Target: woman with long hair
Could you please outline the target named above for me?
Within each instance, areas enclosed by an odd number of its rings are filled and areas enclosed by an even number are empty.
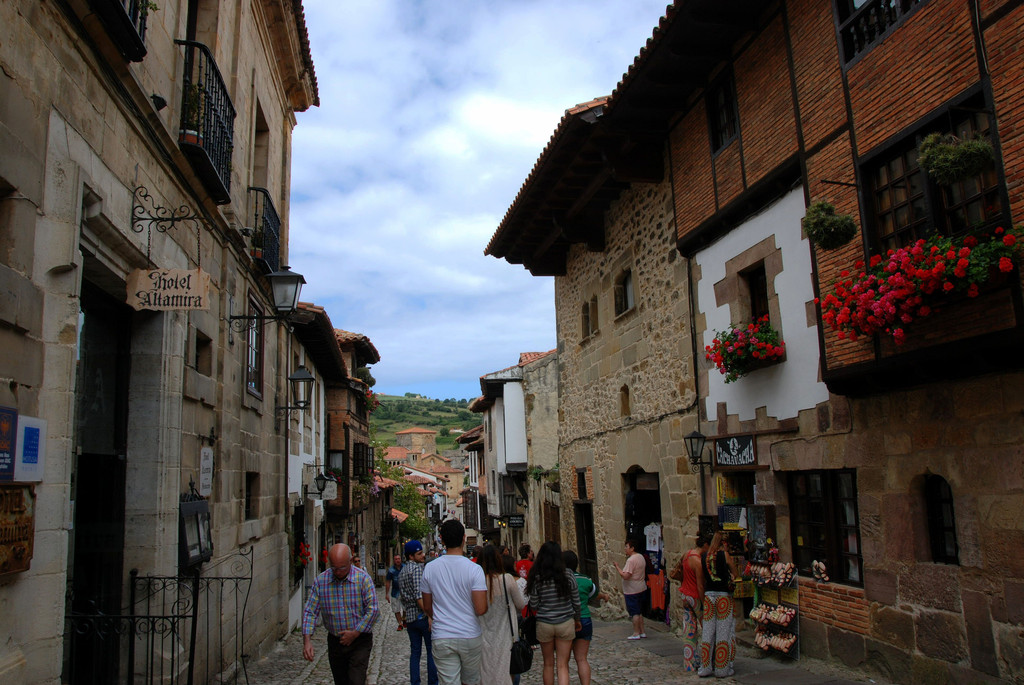
[[[685,672],[697,671],[700,664],[699,653],[697,647],[699,634],[702,628],[702,619],[704,588],[704,573],[702,563],[702,555],[708,550],[710,539],[703,533],[698,533],[695,539],[695,546],[682,557],[673,576],[678,572],[681,576],[681,586],[678,591],[682,594],[684,612],[683,633],[683,666]]]
[[[719,530],[714,535],[706,552],[702,553],[701,560],[704,583],[703,616],[701,635],[699,676],[729,677],[734,674],[735,641],[734,611],[730,580],[739,576],[734,559],[728,552],[723,531]]]
[[[527,590],[530,608],[536,611],[536,632],[543,656],[543,685],[554,685],[555,670],[557,661],[558,684],[565,685],[569,683],[569,659],[575,634],[582,629],[581,616],[581,603],[574,574],[566,568],[558,542],[548,541],[541,546],[528,573]]]
[[[478,549],[477,563],[482,567],[487,583],[488,611],[479,617],[483,647],[481,662],[481,683],[512,683],[509,671],[511,646],[518,635],[518,612],[527,604],[520,592],[514,576],[506,572],[504,564],[496,546],[488,544]]]
[[[563,559],[568,570],[572,572],[577,583],[581,604],[581,617],[582,629],[576,632],[572,647],[572,653],[577,665],[577,670],[581,685],[591,685],[591,669],[588,659],[590,645],[593,635],[593,623],[590,611],[590,601],[595,598],[604,601],[609,601],[609,595],[599,591],[592,579],[585,575],[578,573],[578,558],[575,552],[567,549],[563,554]]]

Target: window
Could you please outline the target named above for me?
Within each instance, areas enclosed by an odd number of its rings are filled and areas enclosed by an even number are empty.
[[[250,520],[258,517],[259,477],[259,472],[246,472],[245,477],[244,508],[244,516],[245,520]]]
[[[789,498],[794,560],[801,571],[810,575],[812,561],[825,561],[831,580],[863,585],[862,564],[857,501],[856,472],[852,470],[823,470],[792,473],[789,480]]]
[[[617,280],[614,288],[615,304],[615,315],[618,316],[632,309],[635,303],[634,298],[633,282],[631,270],[627,269],[620,276]]]
[[[620,417],[627,417],[631,415],[630,392],[628,385],[623,385],[620,389]]]
[[[867,167],[865,175],[870,195],[870,219],[876,243],[873,247],[880,252],[903,247],[937,232],[947,236],[962,234],[971,230],[990,228],[1006,220],[1002,199],[1002,191],[995,163],[979,175],[941,186],[929,180],[918,164],[917,146],[926,134],[934,131],[951,132],[961,139],[976,137],[989,138],[992,133],[988,114],[971,107],[950,111],[940,124],[932,126],[884,153]],[[975,99],[971,104],[981,105],[980,99]]]
[[[959,565],[952,490],[946,480],[940,476],[928,474],[925,478],[925,495],[929,537],[933,562]]]
[[[194,354],[195,368],[198,373],[207,376],[212,376],[212,342],[211,338],[196,329],[195,333]]]
[[[730,74],[721,79],[708,90],[706,98],[711,138],[712,153],[716,153],[725,147],[738,135],[738,120],[732,75]]]
[[[848,63],[880,42],[905,20],[912,13],[927,0],[835,0],[835,6],[840,22],[841,44],[844,62]]]
[[[769,314],[769,300],[766,271],[763,261],[744,271],[740,275],[747,288],[749,296],[750,315],[749,321],[757,321]]]
[[[581,309],[582,317],[582,336],[584,339],[597,333],[599,329],[598,322],[597,298],[594,296],[588,302],[584,302]]]
[[[582,500],[589,499],[587,487],[586,474],[586,469],[581,468],[576,471],[577,481],[577,499]]]
[[[264,344],[263,329],[260,318],[253,318],[247,330],[247,344],[246,385],[247,391],[258,397],[262,397]],[[248,316],[253,317],[260,317],[264,316],[264,311],[253,298],[249,298]]]
[[[355,443],[353,446],[353,475],[357,477],[369,475],[372,465],[371,461],[372,457],[372,451],[368,445],[364,443]]]

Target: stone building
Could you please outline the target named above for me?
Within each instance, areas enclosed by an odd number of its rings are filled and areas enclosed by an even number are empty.
[[[734,2],[728,8],[681,0],[673,3],[611,97],[569,109],[486,250],[555,280],[560,372],[559,458],[578,537],[594,536],[601,570],[634,525],[661,520],[668,559],[677,559],[703,512],[739,528],[737,516],[749,514],[750,543],[773,537],[783,558],[799,567],[799,651],[875,670],[898,682],[1020,681],[1024,670],[1024,573],[1013,551],[1024,541],[1020,411],[1022,312],[1019,252],[1001,264],[1011,270],[948,276],[950,298],[928,295],[901,320],[837,336],[816,299],[832,293],[835,280],[859,278],[892,251],[943,235],[955,240],[952,261],[978,259],[971,251],[1022,219],[1020,94],[1021,53],[1016,47],[1024,10],[1012,2],[961,4],[939,0]],[[704,351],[734,330],[766,323],[780,336],[782,354],[743,368],[729,384]],[[919,150],[931,132],[990,142],[991,156],[953,181],[925,171]],[[848,242],[809,241],[801,222],[806,207],[822,199],[853,218]],[[708,437],[708,448],[691,467],[682,439],[694,431]],[[823,561],[830,582],[814,576]],[[908,278],[931,278],[918,268]]]
[[[288,502],[290,462],[313,452],[323,413],[323,378],[298,368],[312,366],[299,339],[289,331],[271,294],[288,256],[288,189],[294,114],[319,103],[301,2],[224,3],[213,0],[164,0],[157,4],[111,0],[0,2],[5,38],[0,45],[0,281],[0,363],[2,424],[16,429],[26,470],[0,470],[4,500],[24,503],[2,521],[28,533],[1,551],[0,678],[7,682],[115,682],[157,665],[172,680],[193,671],[195,683],[238,672],[244,655],[256,656],[285,632],[291,593]],[[196,642],[204,648],[190,655],[191,622],[179,623],[174,643],[130,645],[129,627],[154,637],[161,606],[199,587],[184,611],[203,614]],[[248,603],[213,603],[217,577],[242,578]],[[289,376],[312,382],[314,400],[297,402],[289,387]]]

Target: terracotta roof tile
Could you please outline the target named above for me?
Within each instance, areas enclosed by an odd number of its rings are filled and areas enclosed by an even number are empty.
[[[531,363],[548,356],[556,352],[556,348],[545,352],[527,352],[521,353],[518,365],[520,367],[525,366]]]

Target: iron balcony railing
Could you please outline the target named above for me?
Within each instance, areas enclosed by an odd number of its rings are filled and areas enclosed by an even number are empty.
[[[915,10],[928,0],[868,0],[841,21],[840,30],[844,62],[849,63],[861,54],[880,42],[910,15]]]
[[[185,47],[181,118],[179,144],[214,200],[219,204],[230,203],[230,182],[233,148],[233,126],[236,113],[221,74],[208,47],[196,41],[175,40],[175,43]]]
[[[90,5],[101,20],[108,34],[116,44],[120,52],[127,60],[135,62],[141,61],[147,53],[145,45],[146,25],[150,7],[146,0],[90,0]]]
[[[252,254],[254,258],[262,261],[264,268],[271,272],[277,271],[279,267],[280,255],[280,236],[281,222],[269,192],[265,188],[257,187],[249,187],[250,226],[253,231],[251,238]]]

